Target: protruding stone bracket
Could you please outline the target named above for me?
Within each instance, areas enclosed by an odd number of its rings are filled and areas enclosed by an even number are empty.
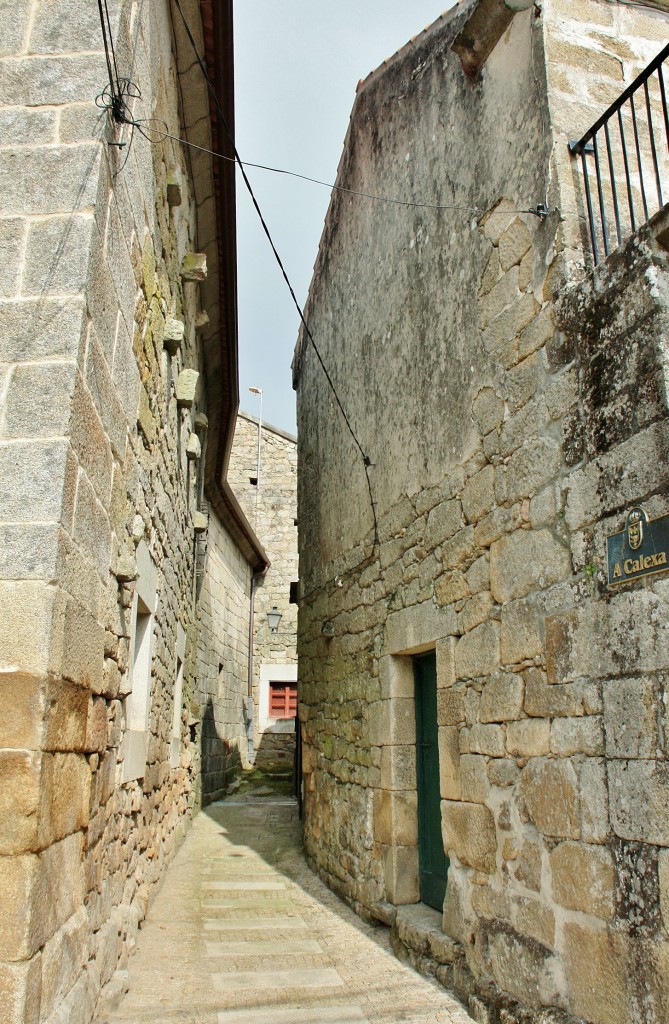
[[[208,517],[204,512],[196,511],[193,517],[193,529],[196,534],[203,534],[208,529]]]
[[[179,207],[182,203],[182,191],[180,182],[175,171],[170,171],[167,175],[167,202],[170,207]]]
[[[199,375],[198,371],[191,369],[183,369],[179,375],[177,383],[176,394],[178,405],[182,407],[191,408],[194,402]]]
[[[205,310],[200,310],[196,315],[194,323],[195,328],[198,332],[203,330],[207,327],[210,322],[208,314]]]
[[[533,6],[535,0],[483,0],[476,7],[452,46],[453,51],[459,56],[463,69],[468,76],[473,78],[477,76],[500,39],[509,26],[515,14]]]
[[[198,435],[194,432],[192,432],[189,437],[186,448],[186,454],[188,459],[192,461],[196,461],[200,458],[201,452],[201,444]]]
[[[206,279],[207,275],[207,267],[206,254],[202,253],[189,253],[184,258],[182,262],[180,274],[184,281],[202,281]]]
[[[171,318],[167,318],[163,340],[164,347],[172,357],[176,355],[184,339],[185,333],[185,326],[183,322],[177,319]]]

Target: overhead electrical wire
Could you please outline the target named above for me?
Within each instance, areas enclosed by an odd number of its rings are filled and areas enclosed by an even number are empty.
[[[480,216],[482,211],[475,207],[403,200],[364,192],[333,184],[293,171],[241,160],[240,156],[203,58],[200,54],[192,31],[179,0],[174,1],[195,57],[217,109],[222,126],[230,142],[234,156],[228,156],[169,133],[166,124],[158,119],[136,119],[131,116],[129,101],[142,98],[138,87],[130,80],[119,76],[108,8],[106,0],[98,0],[98,4],[109,79],[109,85],[95,98],[98,106],[109,111],[116,122],[138,130],[140,134],[152,144],[158,144],[167,139],[216,158],[237,164],[263,229],[290,294],[306,336],[317,358],[347,428],[362,458],[373,518],[375,547],[379,543],[378,520],[369,470],[374,466],[357,436],[305,318],[286,270],[275,244],[245,169],[249,167],[314,183],[345,194],[403,207],[467,212]],[[550,212],[545,203],[541,203],[535,208],[507,211],[545,218]],[[158,135],[158,139],[151,138],[151,133]],[[165,127],[155,128],[156,122]],[[115,143],[122,146],[126,143]]]

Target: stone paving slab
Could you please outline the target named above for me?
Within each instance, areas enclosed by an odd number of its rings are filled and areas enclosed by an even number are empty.
[[[171,866],[145,921],[129,966],[130,990],[118,1008],[95,1024],[298,1024],[474,1024],[462,1007],[432,979],[424,978],[396,959],[390,948],[387,928],[364,923],[312,873],[301,852],[301,830],[294,801],[254,798],[247,802],[238,797],[212,805],[199,815]]]

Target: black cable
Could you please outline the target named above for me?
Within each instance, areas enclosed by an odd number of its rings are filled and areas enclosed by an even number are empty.
[[[379,543],[378,523],[369,470],[372,464],[362,447],[357,437],[339,397],[331,377],[326,367],[298,302],[293,288],[273,240],[241,160],[232,134],[228,125],[216,92],[211,81],[205,64],[198,51],[196,42],[179,0],[174,0],[195,56],[217,108],[224,129],[233,149],[235,160],[239,165],[243,180],[257,213],[266,236],[290,293],[301,322],[327,380],[343,418],[354,442],[358,449],[363,460],[374,523],[375,546]]]

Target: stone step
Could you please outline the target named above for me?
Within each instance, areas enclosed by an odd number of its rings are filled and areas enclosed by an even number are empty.
[[[202,881],[202,888],[207,890],[224,891],[286,891],[287,886],[284,882],[268,881],[220,881]]]
[[[211,974],[215,986],[226,991],[251,990],[269,990],[337,987],[345,984],[337,971],[331,968],[304,969],[268,971],[232,971]]]
[[[306,924],[303,918],[296,916],[292,917],[288,916],[264,918],[248,918],[244,916],[236,919],[205,919],[203,926],[205,931],[240,931],[249,932],[269,930],[286,930],[302,928],[306,930]]]
[[[251,939],[242,941],[228,941],[206,942],[207,955],[212,957],[267,956],[286,956],[304,954],[322,954],[323,950],[316,940],[263,940],[255,941]]]
[[[368,1024],[368,1020],[361,1007],[354,1005],[341,1005],[343,1006],[284,1007],[278,1008],[233,1010],[218,1013],[218,1024]]]
[[[295,911],[295,917],[300,913],[293,903],[288,900],[279,898],[272,898],[247,900],[242,898],[236,899],[212,899],[202,901],[202,909],[209,915],[225,917],[232,917],[236,914],[250,911],[261,914],[273,915]]]

